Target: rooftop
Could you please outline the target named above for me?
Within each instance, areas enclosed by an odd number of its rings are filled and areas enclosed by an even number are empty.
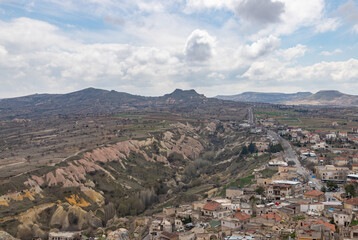
[[[307,196],[311,196],[316,197],[324,195],[324,193],[320,191],[316,190],[312,190],[307,192],[303,195]]]
[[[215,201],[212,201],[204,205],[203,209],[205,210],[212,211],[213,211],[220,206],[220,203],[219,203]]]

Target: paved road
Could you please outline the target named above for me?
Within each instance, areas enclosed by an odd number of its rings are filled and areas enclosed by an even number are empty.
[[[309,171],[304,167],[303,167],[298,158],[289,141],[279,137],[277,133],[270,130],[267,130],[268,134],[276,140],[281,142],[284,149],[286,161],[294,161],[296,165],[298,174],[302,176],[313,184],[316,190],[321,190],[322,186],[323,186],[321,182],[321,181],[316,178],[312,178]]]
[[[249,114],[249,124],[253,126],[254,124],[254,119],[253,110],[251,106],[248,110]]]

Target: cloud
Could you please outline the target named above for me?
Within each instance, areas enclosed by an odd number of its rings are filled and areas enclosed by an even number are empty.
[[[87,44],[71,40],[67,37],[53,25],[41,21],[25,18],[21,18],[6,22],[0,21],[0,69],[2,73],[0,77],[1,88],[0,93],[2,97],[15,92],[19,93],[32,92],[56,92],[60,89],[70,91],[90,85],[102,87],[109,86],[120,86],[123,90],[137,88],[147,89],[170,84],[172,76],[177,75],[184,69],[184,63],[177,57],[177,52],[151,47],[145,47],[126,44]]]
[[[358,24],[355,24],[352,29],[353,32],[358,34]]]
[[[239,79],[245,79],[250,81],[254,84],[261,84],[260,87],[273,86],[289,87],[296,89],[307,89],[308,85],[310,89],[321,90],[323,85],[325,88],[336,89],[340,89],[341,91],[350,92],[352,91],[352,85],[357,86],[358,76],[358,59],[350,59],[346,61],[334,62],[322,62],[314,64],[310,66],[304,66],[288,67],[288,65],[281,62],[276,59],[269,59],[265,61],[256,62],[244,73],[238,76]]]
[[[344,4],[339,7],[337,11],[348,21],[352,23],[358,23],[358,7],[356,3],[352,0],[349,0]]]
[[[208,78],[218,79],[216,80],[221,80],[225,79],[225,75],[217,72],[213,72],[207,75]]]
[[[103,19],[104,21],[113,25],[121,27],[125,24],[125,20],[123,18],[114,16],[105,16]]]
[[[188,60],[190,61],[203,62],[209,60],[213,55],[215,44],[215,38],[211,36],[204,30],[196,29],[191,33],[186,42],[185,47],[185,54]]]
[[[316,27],[316,32],[321,33],[323,33],[329,31],[335,31],[341,24],[341,23],[340,19],[336,18],[326,18],[328,19],[323,19]]]
[[[291,48],[278,50],[276,54],[286,60],[290,60],[304,56],[307,50],[307,46],[301,44],[297,44],[296,46]]]
[[[279,1],[274,2],[270,0],[243,0],[237,4],[236,9],[235,7],[235,12],[239,18],[252,22],[260,24],[266,24],[275,23],[281,21],[280,15],[285,11],[285,4],[282,2],[277,2]]]
[[[342,50],[338,48],[339,49],[336,49],[330,52],[328,51],[322,51],[320,54],[320,55],[325,56],[331,56],[335,54],[342,53]]]
[[[281,43],[280,39],[274,36],[270,35],[269,37],[260,39],[250,45],[245,45],[245,46],[241,48],[241,54],[246,57],[250,59],[255,59],[266,55],[272,52],[279,47],[280,43]]]
[[[352,30],[352,32],[357,33],[358,33],[358,8],[357,3],[352,0],[350,0],[343,4],[338,8],[337,13],[341,15],[345,20],[348,23],[353,25]]]

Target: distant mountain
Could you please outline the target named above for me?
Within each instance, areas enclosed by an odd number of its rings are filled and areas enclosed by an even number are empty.
[[[221,111],[225,111],[225,108],[235,107],[240,108],[245,105],[241,103],[233,103],[213,98],[207,98],[203,95],[198,93],[194,90],[185,90],[177,89],[173,92],[159,97],[147,97],[129,94],[124,92],[111,91],[92,88],[88,88],[82,90],[66,94],[37,94],[21,97],[5,99],[0,100],[0,119],[29,118],[34,118],[55,116],[78,115],[88,115],[132,111],[157,111],[184,112],[192,114],[198,114],[202,111],[219,113]]]
[[[300,92],[291,94],[281,93],[271,93],[251,92],[245,92],[240,94],[234,95],[227,95],[229,96],[222,95],[216,96],[216,98],[226,100],[245,102],[253,102],[270,103],[274,104],[275,103],[280,103],[288,101],[299,100],[300,100],[312,95],[312,93],[308,92]]]
[[[325,106],[330,106],[347,107],[358,106],[358,96],[345,94],[335,90],[323,90],[314,94],[307,92],[300,92],[291,94],[281,93],[271,93],[249,92],[245,92],[241,94],[228,96],[218,96],[215,98],[226,100],[246,102],[256,102],[276,104],[299,105]]]
[[[310,105],[331,106],[340,106],[344,107],[349,106],[358,106],[358,96],[354,95],[345,94],[335,90],[323,90],[314,94],[303,99],[287,101],[286,104],[295,105]]]

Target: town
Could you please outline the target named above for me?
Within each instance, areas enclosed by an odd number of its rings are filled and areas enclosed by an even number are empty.
[[[333,131],[338,124],[332,121],[332,131],[327,132],[317,131],[310,131],[278,125],[273,118],[258,121],[257,127],[247,122],[241,125],[250,129],[252,133],[265,134],[260,141],[254,142],[258,153],[268,151],[270,146],[278,144],[284,148],[284,152],[276,154],[274,159],[254,170],[253,174],[255,178],[254,183],[244,187],[232,186],[226,188],[225,197],[214,197],[178,206],[172,206],[164,208],[162,213],[154,215],[150,220],[149,239],[161,239],[170,240],[174,239],[195,240],[223,239],[227,240],[246,239],[297,239],[301,240],[334,239],[358,239],[358,222],[356,218],[358,209],[358,200],[354,183],[358,180],[358,156],[357,152],[358,142],[358,129],[353,128],[350,132]],[[263,175],[271,171],[271,176]]]

